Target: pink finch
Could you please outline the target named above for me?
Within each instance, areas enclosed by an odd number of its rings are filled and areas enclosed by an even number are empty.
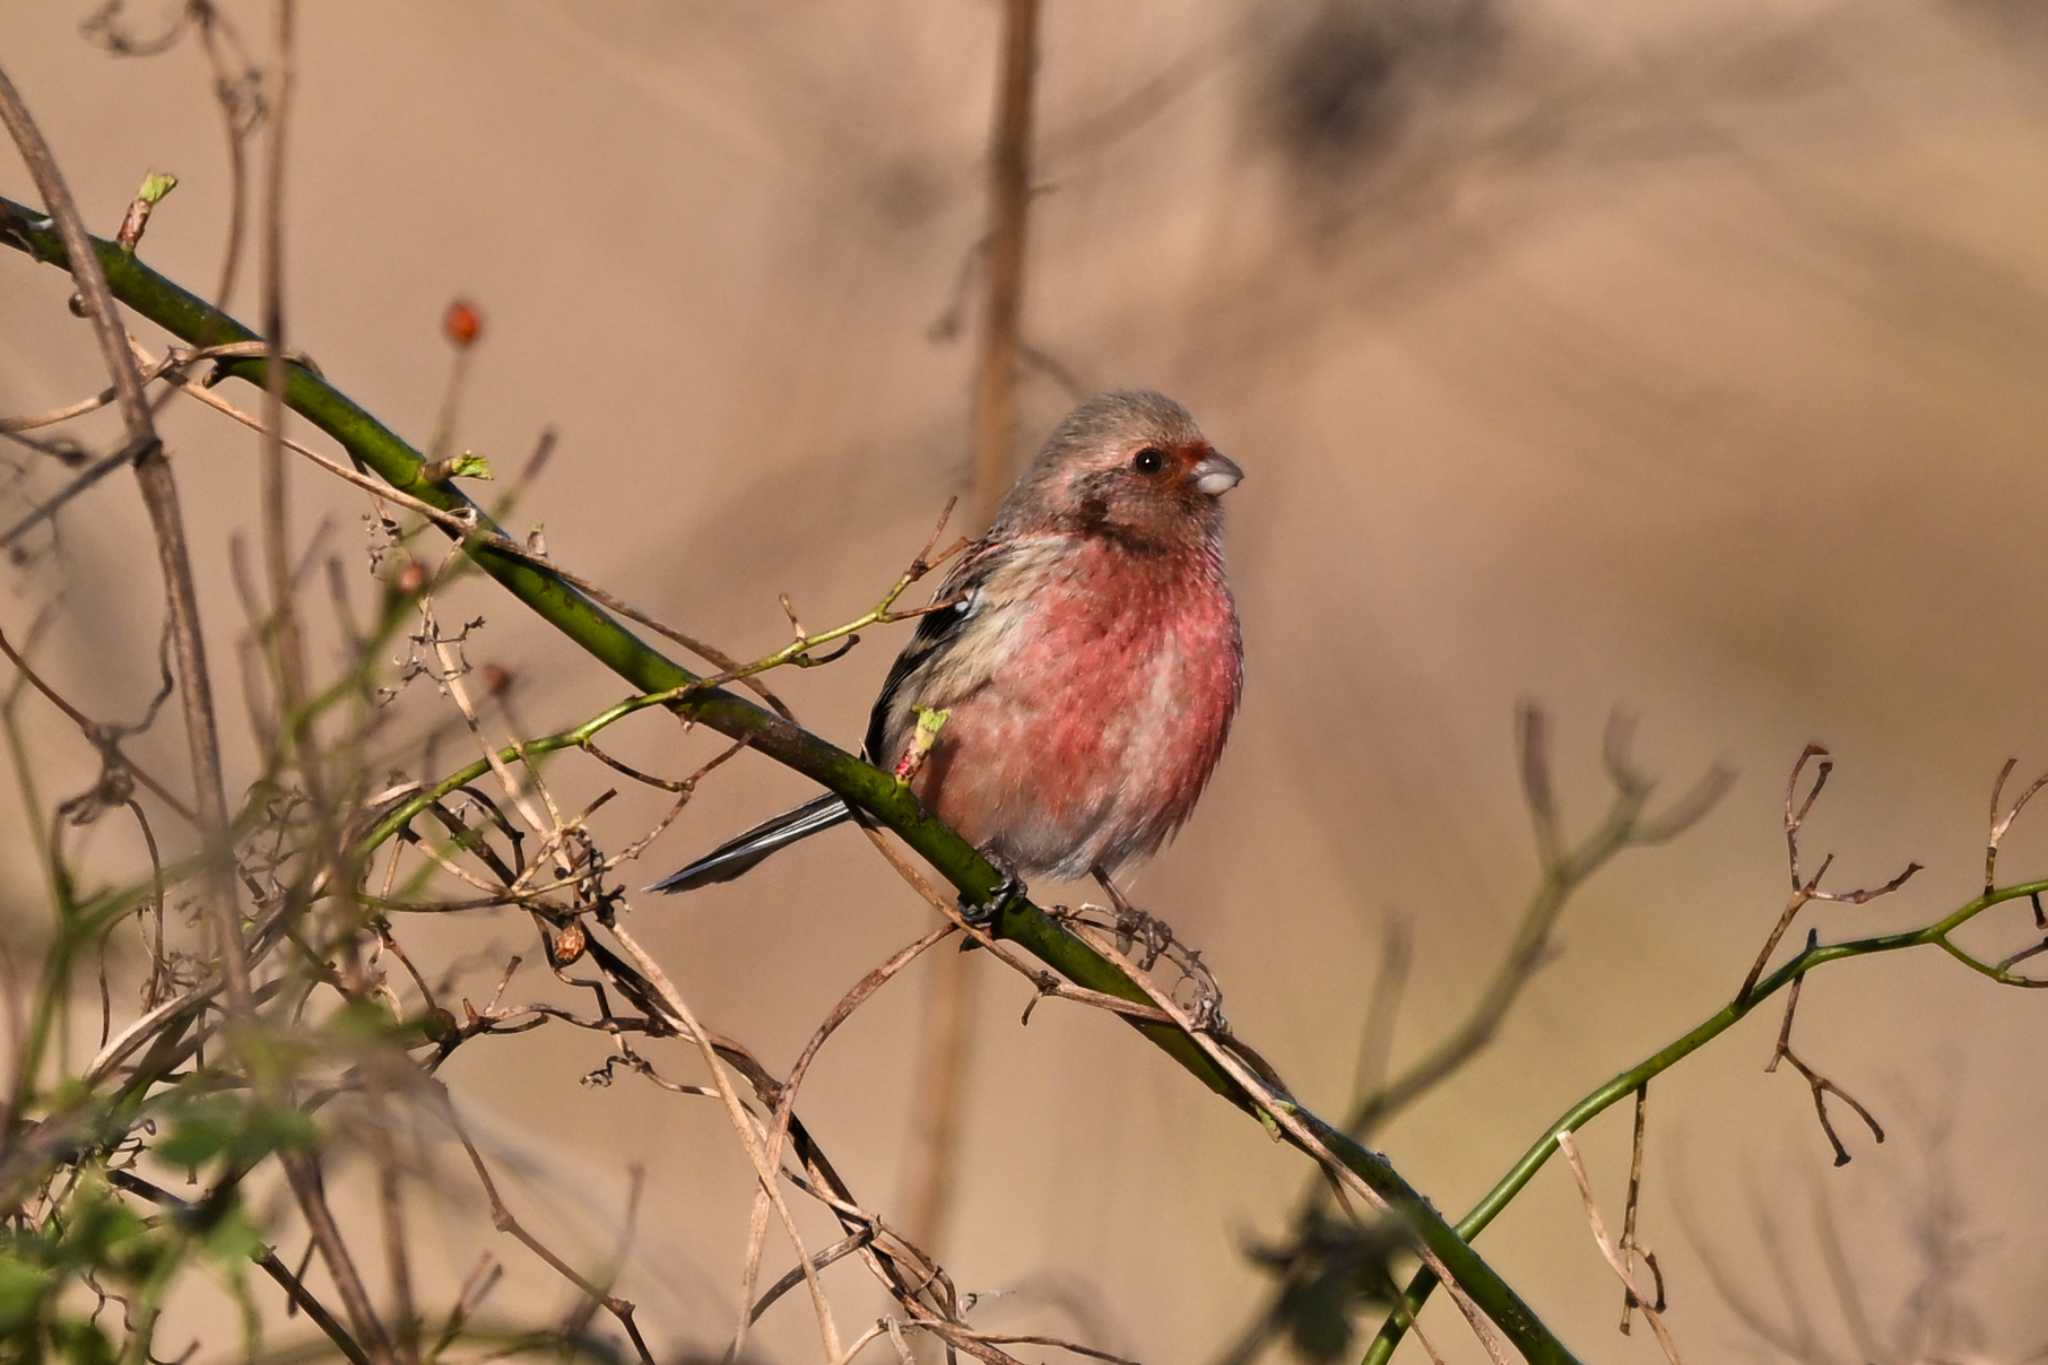
[[[884,769],[898,765],[915,735],[920,707],[949,713],[910,784],[927,809],[985,852],[1007,875],[1109,876],[1157,850],[1188,818],[1222,751],[1242,687],[1241,633],[1222,557],[1220,498],[1243,477],[1238,465],[1212,448],[1184,407],[1157,393],[1129,390],[1092,397],[1065,418],[1009,491],[990,530],[964,552],[934,597],[944,607],[925,616],[891,669],[870,717],[864,755]],[[854,816],[842,798],[828,794],[749,830],[649,888],[673,893],[737,877],[778,849]]]

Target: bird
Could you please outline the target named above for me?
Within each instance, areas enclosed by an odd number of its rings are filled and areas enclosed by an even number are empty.
[[[1156,391],[1120,390],[1089,397],[1058,424],[1003,498],[990,528],[961,553],[889,671],[870,714],[862,756],[885,770],[902,764],[923,710],[947,713],[908,783],[925,808],[988,856],[1004,882],[983,910],[998,908],[1031,877],[1094,878],[1121,904],[1113,876],[1159,850],[1190,817],[1222,754],[1244,687],[1242,632],[1224,561],[1220,499],[1244,478],[1239,465],[1213,447],[1185,407]],[[739,877],[782,848],[857,816],[841,797],[827,793],[738,835],[646,889],[675,894]]]

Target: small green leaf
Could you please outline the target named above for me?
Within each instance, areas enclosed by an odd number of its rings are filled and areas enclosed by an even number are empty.
[[[203,1245],[207,1254],[220,1261],[232,1271],[239,1272],[241,1267],[261,1254],[265,1244],[259,1231],[237,1204],[220,1217],[206,1235]]]
[[[221,1155],[237,1165],[252,1163],[279,1149],[312,1146],[318,1133],[310,1117],[298,1110],[262,1105],[241,1105],[229,1100],[211,1099],[192,1104],[172,1113],[172,1134],[152,1149],[163,1161],[196,1168]]]
[[[310,1116],[299,1110],[267,1106],[252,1111],[238,1152],[245,1160],[277,1150],[312,1147],[317,1141],[317,1130]]]
[[[161,202],[180,183],[174,174],[152,171],[144,179],[136,197],[142,201],[153,206]]]
[[[909,778],[922,764],[936,742],[937,737],[950,717],[950,710],[942,708],[928,708],[916,707],[917,724],[908,749],[897,765],[895,772],[898,786],[907,785]]]
[[[134,1270],[137,1256],[153,1257],[153,1249],[143,1245],[149,1231],[141,1218],[123,1202],[115,1198],[103,1181],[94,1176],[82,1181],[66,1207],[65,1234],[54,1255],[57,1263],[66,1267],[81,1266],[103,1269]]]
[[[25,1329],[35,1320],[44,1294],[54,1278],[52,1271],[8,1250],[0,1250],[0,1340],[6,1339]]]
[[[64,1077],[39,1097],[42,1105],[52,1111],[69,1110],[80,1106],[93,1097],[91,1090],[77,1077]]]
[[[326,1027],[338,1041],[351,1044],[377,1043],[393,1037],[401,1031],[401,1026],[384,1004],[372,998],[359,997],[348,1001],[326,1021]]]
[[[436,483],[455,478],[470,478],[489,481],[495,478],[487,457],[467,449],[461,454],[431,461],[421,466],[417,480],[426,483]]]
[[[174,1165],[194,1167],[204,1164],[223,1151],[234,1141],[237,1129],[236,1115],[223,1107],[209,1104],[191,1106],[180,1111],[174,1116],[171,1134],[152,1149],[159,1158]]]
[[[71,1318],[55,1323],[50,1334],[59,1351],[60,1357],[71,1365],[115,1365],[117,1357],[106,1335],[93,1323],[85,1319]]]

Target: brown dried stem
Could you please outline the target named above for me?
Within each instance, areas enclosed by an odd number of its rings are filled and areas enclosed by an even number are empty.
[[[1624,1211],[1623,1229],[1618,1248],[1624,1263],[1631,1267],[1639,1248],[1636,1231],[1641,1190],[1645,1143],[1648,1081],[1637,1088],[1635,1097],[1629,1182]],[[1635,1291],[1625,1286],[1619,1330],[1624,1335],[1630,1334],[1633,1311],[1639,1304]],[[1661,1274],[1657,1269],[1654,1253],[1642,1250],[1643,1259],[1656,1280],[1657,1294],[1654,1307],[1661,1312],[1665,1307]]]
[[[223,851],[227,818],[213,705],[197,602],[175,483],[144,396],[142,380],[128,352],[104,272],[56,162],[10,79],[0,70],[0,114],[30,170],[64,242],[76,282],[113,383],[128,440],[121,453],[133,461],[156,538],[180,672],[189,750],[198,792],[199,822],[210,846]],[[216,869],[215,898],[228,893],[227,878]],[[232,905],[222,905],[217,912],[232,924]]]
[[[284,1290],[291,1308],[305,1313],[308,1318],[352,1365],[370,1365],[369,1358],[348,1331],[304,1285],[300,1276],[295,1275],[268,1246],[258,1248],[251,1259]],[[106,1173],[109,1183],[161,1207],[174,1209],[189,1218],[198,1212],[197,1206],[178,1197],[129,1170],[111,1167]]]
[[[1788,1061],[1809,1084],[1821,1126],[1834,1152],[1834,1163],[1837,1167],[1848,1164],[1851,1157],[1832,1124],[1825,1097],[1831,1092],[1850,1106],[1866,1124],[1879,1144],[1885,1141],[1885,1131],[1873,1114],[1859,1101],[1831,1079],[1812,1068],[1795,1053],[1790,1042],[1793,1023],[1803,987],[1804,972],[1793,978],[1788,992],[1785,1011],[1772,1056],[1764,1069],[1767,1073],[1775,1072],[1780,1061]],[[1818,945],[1817,931],[1809,930],[1805,949],[1811,953]]]
[[[1627,1260],[1613,1241],[1600,1213],[1589,1178],[1570,1131],[1565,1129],[1556,1136],[1557,1146],[1566,1159],[1579,1190],[1591,1233],[1601,1254],[1642,1309],[1665,1357],[1673,1365],[1682,1365],[1676,1344],[1664,1322],[1659,1305],[1660,1296],[1647,1295],[1633,1276]]]
[[[269,593],[268,639],[284,716],[301,718],[280,736],[318,797],[319,769],[307,747],[301,703],[306,691],[303,644],[295,604],[289,511],[289,469],[283,446],[286,365],[273,358],[264,365],[264,428],[260,486],[264,561]],[[287,135],[294,78],[293,34],[296,0],[276,0],[274,42],[266,78],[270,120],[266,133],[265,207],[260,257],[263,329],[270,350],[281,355],[288,349],[284,283],[284,206]]]
[[[487,1166],[457,1115],[452,1098],[439,1082],[429,1080],[428,1085],[442,1115],[466,1153],[488,1201],[494,1227],[511,1236],[578,1289],[589,1301],[600,1304],[620,1322],[633,1344],[643,1365],[654,1365],[654,1359],[634,1320],[635,1304],[589,1281],[524,1227],[502,1199]]]
[[[774,1109],[766,1146],[766,1164],[771,1170],[779,1167],[798,1090],[815,1057],[832,1034],[862,1005],[926,950],[957,933],[957,926],[944,921],[868,972],[846,993],[814,1031],[784,1081]],[[756,1193],[742,1280],[742,1304],[753,1300],[767,1222],[766,1191]],[[749,1309],[749,1325],[759,1314]]]
[[[2004,785],[2019,761],[2016,757],[2007,759],[1995,781],[1991,797],[1985,861],[1984,889],[1989,892],[1995,885],[1995,866],[2002,841],[2029,801],[2048,784],[2048,772],[2039,776],[2019,795],[2011,806],[2001,811],[2000,804]],[[2040,923],[2040,906],[2036,904],[2037,925]]]
[[[1798,837],[1806,817],[1810,814],[1835,765],[1827,749],[1809,742],[1795,762],[1788,777],[1783,803],[1782,824],[1793,891],[1734,997],[1738,1004],[1748,1001],[1779,942],[1806,903],[1817,900],[1842,904],[1863,904],[1895,892],[1922,868],[1919,863],[1909,861],[1903,870],[1882,885],[1844,892],[1828,892],[1818,889],[1835,857],[1830,852],[1810,878],[1802,878]],[[1818,758],[1815,780],[1802,801],[1798,796],[1799,780],[1807,764]]]
[[[1552,931],[1574,892],[1624,849],[1665,843],[1704,818],[1732,784],[1733,772],[1716,764],[1663,812],[1647,810],[1656,783],[1636,768],[1631,752],[1633,722],[1619,711],[1609,719],[1601,750],[1613,793],[1603,821],[1574,846],[1564,845],[1552,781],[1547,717],[1526,702],[1517,711],[1519,766],[1540,860],[1541,877],[1500,963],[1459,1027],[1415,1063],[1354,1103],[1344,1130],[1363,1135],[1448,1076],[1492,1038],[1549,953]]]

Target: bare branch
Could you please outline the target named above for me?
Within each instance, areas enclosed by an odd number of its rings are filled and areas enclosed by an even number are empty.
[[[1775,1072],[1780,1061],[1789,1061],[1808,1083],[1820,1123],[1834,1153],[1834,1163],[1837,1167],[1848,1164],[1851,1157],[1832,1124],[1825,1098],[1831,1092],[1849,1105],[1863,1120],[1878,1143],[1885,1142],[1885,1130],[1866,1107],[1835,1082],[1810,1067],[1791,1047],[1790,1036],[1804,981],[1803,972],[1792,981],[1781,1026],[1772,1056],[1764,1068],[1766,1072]],[[1810,930],[1807,943],[1809,953],[1817,946],[1817,933]]]
[[[2005,783],[2018,762],[2016,757],[2007,759],[1995,781],[1992,794],[1985,860],[1984,889],[1988,894],[1995,885],[1995,865],[2002,841],[2029,801],[2048,784],[2048,773],[2044,773],[2033,780],[2008,809],[2001,811],[2000,801]]]

